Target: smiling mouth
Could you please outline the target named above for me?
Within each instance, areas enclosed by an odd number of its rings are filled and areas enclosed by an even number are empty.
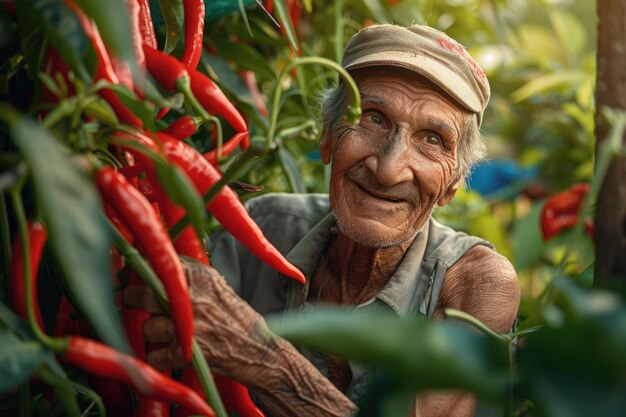
[[[401,203],[405,201],[404,199],[384,195],[370,190],[364,187],[360,184],[358,182],[354,182],[355,185],[365,193],[372,196],[377,199],[386,201],[394,203]]]

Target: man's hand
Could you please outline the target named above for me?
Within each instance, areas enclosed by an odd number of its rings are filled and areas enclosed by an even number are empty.
[[[243,381],[249,378],[243,362],[247,361],[246,357],[254,357],[268,354],[268,349],[272,344],[270,334],[266,329],[264,319],[244,301],[238,297],[216,270],[198,263],[184,263],[184,267],[189,286],[190,296],[194,310],[194,326],[197,339],[210,365],[219,373]],[[144,333],[147,342],[161,347],[149,352],[146,359],[151,365],[160,370],[171,370],[184,366],[181,349],[176,338],[174,323],[164,312],[151,290],[144,286],[128,286],[124,292],[124,302],[127,308],[140,308],[155,315],[144,322]]]
[[[267,411],[274,416],[347,416],[353,414],[357,408],[339,391],[305,358],[289,343],[269,331],[263,318],[235,293],[216,270],[199,263],[186,263],[184,267],[189,284],[194,313],[195,336],[212,370],[218,374],[234,379],[253,389]],[[154,295],[146,286],[128,286],[124,292],[124,303],[129,308],[140,308],[156,315],[144,322],[144,334],[148,342],[163,346],[148,353],[146,360],[156,368],[162,370],[170,370],[184,366],[181,349],[176,340],[174,325],[170,318],[166,316]]]

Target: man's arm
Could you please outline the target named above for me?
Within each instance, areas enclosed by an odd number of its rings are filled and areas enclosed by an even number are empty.
[[[435,320],[444,319],[444,309],[449,308],[463,311],[477,318],[495,332],[502,334],[510,330],[517,314],[520,301],[520,290],[516,272],[510,262],[503,256],[483,245],[478,245],[470,250],[454,265],[446,273],[442,287],[439,303],[435,313]],[[413,415],[417,417],[427,416],[469,417],[473,415],[476,401],[473,395],[460,392],[431,392],[420,395],[416,400]]]
[[[273,334],[267,327],[264,319],[236,294],[216,270],[198,263],[184,264],[194,308],[194,325],[197,340],[212,370],[218,374],[237,380],[252,389],[270,416],[277,417],[313,416],[318,417],[347,417],[355,413],[356,406],[287,341]],[[162,316],[146,320],[143,330],[149,343],[169,343],[168,347],[153,351],[148,354],[146,360],[158,369],[166,370],[184,367],[181,350],[176,342],[173,324],[169,318]],[[157,314],[161,308],[145,286],[125,289],[125,302],[128,307],[138,307]]]

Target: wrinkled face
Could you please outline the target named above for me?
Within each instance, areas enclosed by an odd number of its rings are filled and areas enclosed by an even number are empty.
[[[455,176],[457,165],[456,148],[464,133],[470,115],[428,82],[412,72],[399,69],[372,68],[354,74],[362,96],[362,117],[357,125],[342,124],[326,136],[321,144],[322,160],[326,163],[332,161],[330,188],[330,204],[341,231],[354,241],[371,247],[385,247],[399,244],[415,237],[429,219],[436,204],[443,205],[450,201],[459,185]]]

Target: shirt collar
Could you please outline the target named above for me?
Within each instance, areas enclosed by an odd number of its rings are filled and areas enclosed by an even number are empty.
[[[427,242],[428,231],[430,222],[428,222],[416,237],[404,256],[397,269],[383,289],[373,298],[356,307],[365,308],[379,300],[388,306],[401,317],[405,317],[410,312],[417,286],[419,273]],[[287,254],[286,258],[303,272],[307,280],[306,284],[302,284],[293,280],[289,280],[290,289],[288,299],[288,309],[301,306],[306,299],[310,281],[322,255],[327,246],[331,236],[331,228],[336,227],[336,221],[332,213],[329,213],[305,235],[301,241]]]

